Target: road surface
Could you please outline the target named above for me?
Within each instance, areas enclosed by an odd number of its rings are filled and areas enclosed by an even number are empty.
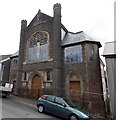
[[[37,109],[36,105],[31,105],[33,104],[26,103],[19,101],[16,100],[9,97],[7,98],[0,98],[0,101],[2,101],[2,104],[0,104],[0,108],[2,108],[2,118],[42,118],[44,120],[43,118],[51,120],[62,120],[59,118],[57,118],[45,113],[39,113]]]

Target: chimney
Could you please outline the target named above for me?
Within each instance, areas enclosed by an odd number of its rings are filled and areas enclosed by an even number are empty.
[[[26,20],[22,20],[21,23],[21,29],[25,29],[27,26],[27,21]]]
[[[54,17],[60,17],[61,19],[61,4],[60,3],[56,3],[56,5],[55,3],[53,7],[54,13]]]

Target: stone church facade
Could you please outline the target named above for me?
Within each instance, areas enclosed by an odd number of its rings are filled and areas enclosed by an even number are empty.
[[[28,26],[26,20],[22,20],[21,23],[20,44],[19,49],[18,77],[18,80],[16,84],[17,88],[17,94],[28,97],[37,98],[43,94],[52,94],[57,96],[61,96],[70,99],[75,104],[84,109],[92,113],[104,114],[105,112],[104,103],[102,93],[102,83],[101,79],[100,66],[99,49],[101,46],[100,42],[94,40],[82,31],[75,33],[69,32],[64,26],[61,22],[61,4],[55,4],[53,8],[53,17],[47,15],[43,13],[39,10],[38,12]]]

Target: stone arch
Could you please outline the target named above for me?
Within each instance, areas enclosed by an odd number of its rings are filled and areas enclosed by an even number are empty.
[[[41,95],[42,87],[42,79],[41,75],[37,72],[32,72],[34,73],[30,74],[29,78],[28,89],[29,87],[31,97],[37,98]]]
[[[80,104],[82,99],[82,95],[83,83],[81,75],[77,72],[73,71],[71,71],[67,74],[66,79],[66,94],[69,99],[74,102],[79,103],[80,106]]]

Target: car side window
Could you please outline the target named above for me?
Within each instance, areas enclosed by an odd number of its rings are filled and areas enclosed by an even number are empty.
[[[56,97],[52,96],[48,96],[47,99],[48,101],[53,102],[54,102],[54,98]]]
[[[64,100],[60,98],[55,97],[57,98],[55,98],[55,103],[62,105],[65,104]]]

